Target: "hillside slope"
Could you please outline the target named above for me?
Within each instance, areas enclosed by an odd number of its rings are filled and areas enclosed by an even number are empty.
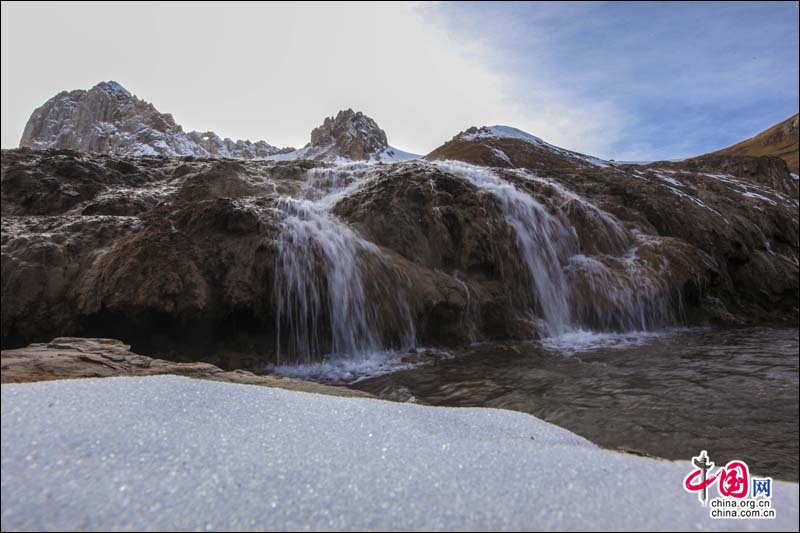
[[[791,117],[750,138],[731,146],[705,155],[761,156],[776,156],[785,160],[791,172],[795,174],[799,173],[798,151],[800,150],[798,123],[799,114],[795,114]]]

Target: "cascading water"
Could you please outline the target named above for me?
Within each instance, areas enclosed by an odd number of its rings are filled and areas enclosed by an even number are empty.
[[[580,254],[573,257],[567,267],[567,275],[572,286],[574,318],[578,324],[588,326],[601,331],[646,331],[665,324],[673,323],[682,310],[679,291],[671,297],[671,289],[662,272],[638,260],[634,249],[621,258],[605,256],[598,259]]]
[[[544,345],[550,344],[565,352],[576,342],[596,342],[597,336],[622,331],[641,331],[668,324],[674,315],[674,290],[661,274],[662,266],[637,259],[637,251],[646,241],[624,228],[617,219],[558,183],[521,171],[509,171],[505,178],[489,169],[456,162],[426,163],[460,178],[491,194],[515,234],[518,252],[528,274],[531,290],[524,311],[534,318]],[[278,363],[303,363],[305,376],[331,373],[330,367],[313,369],[335,359],[347,375],[352,366],[390,348],[413,348],[416,342],[407,289],[410,282],[382,253],[378,247],[362,238],[330,212],[337,202],[369,181],[380,168],[364,164],[310,169],[292,197],[284,196],[274,206],[281,213],[282,230],[278,239],[275,282]],[[469,285],[455,272],[452,277],[462,285],[468,298],[462,323],[474,341],[481,315],[477,300],[473,302]],[[564,338],[569,346],[559,344]]]
[[[543,178],[524,170],[514,169],[511,173],[531,182],[539,184],[552,190],[560,199],[557,206],[559,212],[572,222],[571,226],[577,226],[580,220],[583,227],[592,230],[592,235],[580,238],[582,251],[587,248],[591,248],[598,252],[617,255],[626,253],[634,243],[631,235],[625,230],[617,219],[599,208],[584,198],[551,179]],[[599,242],[586,242],[595,240]]]
[[[674,322],[683,309],[680,293],[671,287],[667,277],[669,263],[665,257],[659,257],[657,264],[641,260],[638,256],[639,247],[652,242],[645,236],[627,231],[616,218],[562,185],[524,170],[515,170],[514,174],[552,189],[561,200],[557,207],[576,227],[580,226],[581,253],[573,255],[565,269],[571,292],[573,320],[580,326],[587,326],[600,331],[645,331]],[[592,258],[588,253],[596,254]]]
[[[323,167],[313,168],[308,171],[298,193],[297,197],[312,201],[317,208],[327,211],[340,199],[359,186],[369,176],[371,165],[364,163],[353,163],[336,167]]]
[[[278,358],[288,354],[304,354],[308,357],[315,357],[325,353],[359,353],[378,349],[380,344],[377,334],[371,328],[361,275],[357,260],[358,253],[370,245],[357,238],[349,228],[333,219],[331,215],[316,208],[311,201],[280,198],[276,207],[285,213],[282,234],[278,242],[278,255],[275,282],[277,308]]]
[[[680,296],[654,267],[637,259],[636,250],[641,243],[621,225],[617,219],[561,185],[523,171],[510,171],[514,175],[550,189],[556,196],[552,212],[544,204],[489,169],[451,161],[434,163],[441,169],[458,176],[493,195],[497,200],[507,222],[515,231],[520,254],[530,274],[537,314],[544,320],[539,334],[548,339],[563,337],[580,342],[595,335],[582,328],[605,332],[644,331],[671,323],[675,317],[674,308],[681,309]],[[582,252],[586,248],[594,249],[598,257],[589,257]],[[582,221],[580,233],[574,219]]]
[[[544,333],[549,336],[556,336],[570,330],[571,322],[569,287],[562,267],[572,255],[578,252],[578,240],[575,231],[549,212],[545,206],[487,169],[457,162],[448,161],[435,163],[443,170],[464,178],[476,186],[493,194],[498,201],[508,223],[515,231],[520,252],[529,272],[533,284],[538,315],[542,317]]]
[[[366,165],[351,165],[346,167],[315,169],[309,172],[298,194],[301,198],[281,197],[274,206],[282,215],[282,230],[277,242],[276,272],[275,277],[277,352],[278,362],[309,363],[328,357],[362,357],[378,352],[389,345],[406,348],[415,346],[415,331],[401,283],[392,283],[395,293],[383,300],[371,297],[362,269],[368,269],[371,277],[396,281],[375,245],[363,239],[329,212],[335,201],[367,176]],[[381,314],[388,309],[393,316],[393,324],[386,324]]]

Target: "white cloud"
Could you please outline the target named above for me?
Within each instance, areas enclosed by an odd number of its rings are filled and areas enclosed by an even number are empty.
[[[513,97],[514,81],[493,68],[498,54],[487,44],[448,32],[444,21],[411,4],[333,4],[221,4],[34,5],[2,4],[2,146],[15,147],[31,110],[62,89],[87,88],[101,80],[115,79],[137,95],[155,104],[161,111],[172,113],[185,129],[212,130],[224,136],[265,140],[273,144],[299,146],[308,141],[309,130],[340,109],[350,107],[372,116],[386,130],[390,143],[402,149],[426,153],[468,126],[499,123],[513,125],[569,148],[599,153],[614,134],[615,110],[598,105],[589,110],[564,99],[558,90],[543,86],[524,96]]]

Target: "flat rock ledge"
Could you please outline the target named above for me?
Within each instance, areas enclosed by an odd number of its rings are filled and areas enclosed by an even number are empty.
[[[131,352],[129,346],[116,339],[96,338],[58,337],[47,343],[35,343],[23,348],[0,351],[0,358],[2,366],[1,383],[22,383],[63,379],[127,376],[173,375],[216,381],[271,387],[336,396],[372,398],[369,393],[346,388],[275,376],[257,375],[244,370],[226,371],[209,363],[199,362],[182,363],[152,358]]]

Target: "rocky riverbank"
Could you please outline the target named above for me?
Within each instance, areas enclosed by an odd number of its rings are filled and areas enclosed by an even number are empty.
[[[289,378],[254,374],[245,370],[225,371],[211,364],[200,362],[181,363],[150,358],[131,352],[129,346],[115,339],[67,338],[57,338],[48,343],[33,344],[26,347],[0,352],[1,376],[2,383],[22,383],[63,379],[173,375],[215,381],[270,387],[337,396],[360,397],[373,397],[368,393],[347,388],[326,385]]]

